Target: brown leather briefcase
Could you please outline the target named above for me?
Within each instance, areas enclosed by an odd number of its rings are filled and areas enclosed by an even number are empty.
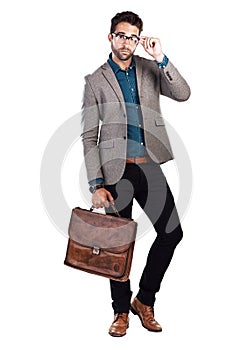
[[[64,264],[86,272],[102,276],[111,279],[124,282],[128,279],[130,272],[136,235],[137,224],[134,220],[125,218],[119,216],[107,215],[89,210],[83,209],[76,207],[72,211],[68,232],[69,237],[66,255]],[[114,205],[114,211],[118,214]]]

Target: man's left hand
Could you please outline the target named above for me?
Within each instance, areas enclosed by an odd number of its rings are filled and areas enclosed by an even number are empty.
[[[160,39],[151,37],[141,36],[140,37],[140,42],[143,47],[147,53],[153,57],[157,62],[162,62],[164,57],[162,50]]]

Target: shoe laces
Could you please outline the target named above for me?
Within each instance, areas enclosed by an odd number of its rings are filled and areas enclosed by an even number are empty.
[[[119,317],[120,318],[124,321],[126,321],[126,316],[125,315],[127,314],[123,313],[117,313],[115,314],[115,318],[114,322],[118,321]]]
[[[147,320],[151,322],[154,321],[155,321],[154,318],[154,308],[151,306],[146,306],[145,304],[144,310],[145,308],[144,313],[144,315]]]

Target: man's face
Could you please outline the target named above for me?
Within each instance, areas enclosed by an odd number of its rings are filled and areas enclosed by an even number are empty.
[[[112,51],[116,57],[120,60],[125,61],[129,60],[132,56],[137,46],[137,42],[133,40],[129,39],[125,39],[113,36],[112,37],[112,33],[110,33],[108,37],[110,42],[111,42],[111,47]],[[126,22],[120,22],[116,27],[114,33],[116,34],[125,35],[128,37],[132,37],[134,38],[139,36],[139,30],[137,27],[130,24]]]

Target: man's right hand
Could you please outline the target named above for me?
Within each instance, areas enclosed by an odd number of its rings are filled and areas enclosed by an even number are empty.
[[[110,192],[108,191],[104,188],[99,188],[101,189],[97,189],[92,195],[92,203],[93,205],[96,209],[105,207],[108,208],[109,206],[109,202],[113,202],[114,200]]]

